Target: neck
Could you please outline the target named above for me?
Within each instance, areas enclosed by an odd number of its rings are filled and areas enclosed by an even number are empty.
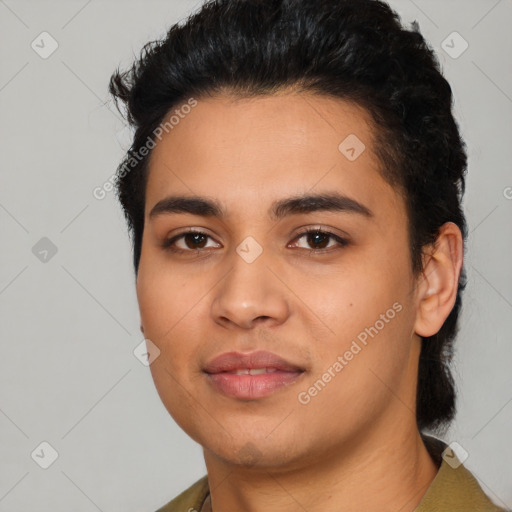
[[[327,454],[318,454],[315,461],[310,459],[303,464],[290,469],[283,468],[245,467],[228,463],[209,451],[204,451],[211,494],[209,506],[213,512],[230,512],[234,510],[253,512],[264,510],[268,512],[296,512],[301,509],[310,512],[358,512],[362,510],[366,512],[413,512],[436,475],[438,469],[424,445],[414,422],[401,428],[394,421],[387,430],[379,429],[379,436],[362,436]]]

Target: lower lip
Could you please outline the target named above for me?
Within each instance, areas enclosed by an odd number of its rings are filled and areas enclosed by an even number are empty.
[[[276,371],[268,373],[255,375],[244,374],[240,375],[225,372],[214,374],[207,374],[209,380],[216,389],[229,396],[240,399],[251,400],[265,397],[282,388],[288,386],[296,381],[302,374],[302,372],[292,372]]]

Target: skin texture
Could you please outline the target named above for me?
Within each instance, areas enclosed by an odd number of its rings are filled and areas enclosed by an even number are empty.
[[[152,153],[146,193],[145,224],[137,286],[143,332],[161,351],[150,367],[158,393],[167,410],[184,431],[203,446],[209,477],[213,511],[321,511],[413,511],[438,471],[420,439],[415,420],[415,398],[420,338],[437,332],[453,307],[462,260],[462,234],[452,222],[443,225],[436,247],[426,248],[424,275],[412,274],[405,203],[400,193],[382,178],[373,148],[372,126],[364,109],[335,98],[291,93],[250,99],[235,99],[225,96],[204,99],[159,142]],[[306,370],[296,382],[258,400],[242,400],[226,396],[212,387],[202,369],[209,360],[227,351],[250,352],[268,350]],[[273,201],[301,194],[334,191],[349,196],[369,208],[371,217],[351,212],[319,211],[272,220],[267,213]],[[223,220],[185,213],[148,216],[154,205],[169,195],[203,196],[220,201],[227,213]],[[298,400],[349,348],[363,330],[374,325],[395,303],[402,307],[368,343],[305,405]],[[191,227],[208,235],[194,252],[194,239],[180,238],[174,245],[190,253],[180,254],[161,248],[165,240]],[[349,134],[355,134],[367,148],[352,162],[337,148]],[[249,264],[235,250],[250,235],[264,251]],[[342,247],[333,238],[313,239],[298,235],[305,229],[321,228],[350,240]]]

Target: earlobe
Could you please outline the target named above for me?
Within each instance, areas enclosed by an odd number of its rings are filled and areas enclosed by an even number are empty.
[[[441,227],[435,243],[425,254],[423,271],[417,286],[417,313],[415,325],[415,333],[423,337],[432,336],[438,332],[453,308],[457,295],[459,279],[463,262],[463,239],[461,231],[455,223],[448,222]]]

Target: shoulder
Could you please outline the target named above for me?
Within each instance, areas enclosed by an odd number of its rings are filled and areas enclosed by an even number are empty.
[[[430,436],[426,441],[426,445],[434,459],[440,460],[439,470],[431,485],[422,499],[418,507],[414,512],[434,512],[438,511],[447,512],[504,512],[506,510],[495,505],[485,493],[474,476],[461,462],[451,448],[441,441]]]
[[[207,476],[206,475],[200,479],[165,505],[157,510],[156,512],[199,512],[205,499],[209,492],[209,488]]]

